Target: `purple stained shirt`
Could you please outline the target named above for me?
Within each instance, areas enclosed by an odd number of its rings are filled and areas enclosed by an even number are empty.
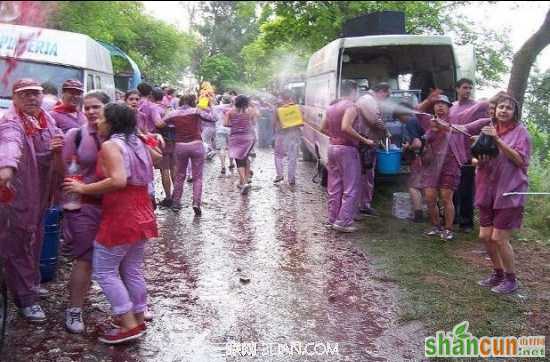
[[[65,136],[65,140],[63,152],[63,158],[66,164],[70,163],[73,156],[77,155],[79,165],[81,169],[81,173],[83,177],[83,182],[87,184],[98,181],[97,170],[98,153],[101,146],[101,141],[96,129],[87,125],[80,128],[81,132],[81,138],[80,145],[77,151],[76,144],[76,136],[80,129],[71,129]]]
[[[326,116],[328,132],[330,139],[330,143],[336,145],[340,145],[357,146],[358,142],[342,130],[342,125],[343,117],[347,109],[348,109],[354,106],[354,103],[350,100],[341,100],[336,103],[328,107],[326,112]]]
[[[162,107],[153,103],[146,99],[144,99],[139,106],[138,109],[139,112],[143,113],[141,123],[141,130],[146,132],[153,133],[157,132],[157,124],[159,124],[162,118],[164,111]]]
[[[468,100],[463,102],[455,101],[449,111],[448,119],[451,124],[456,124],[461,125],[468,124],[476,120],[487,117],[488,114],[489,102],[477,102],[473,100]],[[453,139],[451,146],[461,165],[470,163],[472,157],[470,149],[470,143],[469,138],[464,135],[454,132]]]
[[[86,119],[83,113],[79,112],[71,114],[53,111],[51,111],[50,114],[55,120],[57,127],[61,129],[63,133],[67,133],[70,129],[75,128],[79,128],[86,124]]]
[[[126,136],[122,134],[113,134],[109,140],[114,142],[120,147],[123,158],[124,167],[126,172],[128,185],[146,186],[153,181],[153,166],[152,159],[146,145],[135,135]]]
[[[530,136],[526,128],[519,123],[515,128],[501,136],[502,141],[516,151],[521,156],[524,161],[523,167],[518,167],[501,151],[496,158],[486,162],[480,162],[476,170],[476,178],[475,205],[478,207],[489,207],[493,209],[503,209],[524,206],[526,199],[526,195],[503,196],[504,193],[513,192],[526,192],[528,189],[528,167],[532,152],[532,144]],[[466,125],[468,132],[474,135],[480,133],[481,129],[491,123],[490,118],[484,118]]]
[[[27,135],[23,129],[22,122],[12,106],[3,116],[0,120],[0,168],[11,167],[16,171],[11,183],[15,190],[15,199],[11,205],[0,204],[0,217],[9,219],[12,224],[24,230],[33,231],[39,226],[51,195],[62,180],[56,179],[53,172],[52,157],[50,149],[50,143],[53,137],[62,134],[61,130],[55,126],[54,120],[46,111],[47,127],[32,135]]]

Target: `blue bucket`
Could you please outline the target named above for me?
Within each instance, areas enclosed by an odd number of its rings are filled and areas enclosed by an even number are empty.
[[[54,225],[58,225],[59,223],[60,218],[61,214],[61,210],[59,208],[53,207],[46,210],[46,213],[44,222],[46,226]]]
[[[390,150],[387,152],[384,150],[377,150],[377,164],[376,168],[379,173],[389,175],[394,175],[399,173],[401,165],[401,156],[402,150]]]
[[[40,263],[40,267],[41,283],[45,283],[51,281],[55,278],[57,269],[57,258],[53,258],[55,259],[41,259]]]
[[[59,228],[60,210],[56,208],[49,208],[46,213],[44,223],[44,236],[41,254],[40,263],[41,282],[46,282],[54,279],[56,273],[58,256],[60,226]]]
[[[44,259],[50,259],[54,258],[57,260],[58,255],[59,241],[59,229],[51,231],[46,231],[44,234],[41,256],[41,260]]]

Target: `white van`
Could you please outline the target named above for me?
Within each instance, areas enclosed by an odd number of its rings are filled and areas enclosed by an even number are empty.
[[[327,163],[328,138],[316,130],[320,125],[329,104],[340,97],[340,85],[343,80],[352,79],[358,82],[360,94],[380,82],[389,82],[396,101],[407,100],[413,105],[427,97],[430,88],[441,88],[450,99],[456,99],[454,86],[457,80],[464,77],[474,79],[475,63],[473,47],[458,47],[452,44],[451,38],[443,36],[399,35],[370,35],[364,36],[341,38],[333,41],[313,54],[309,60],[306,77],[304,114],[306,123],[304,127],[302,148],[305,158],[317,158],[324,167]],[[397,123],[386,118],[388,129],[399,127]]]
[[[16,66],[8,76],[8,84],[0,85],[0,108],[8,108],[10,103],[12,84],[20,78],[31,78],[41,82],[51,82],[61,90],[61,86],[64,81],[70,79],[80,80],[84,85],[86,90],[99,89],[104,90],[113,100],[115,95],[115,89],[112,62],[109,51],[93,39],[86,35],[47,29],[5,24],[0,24],[0,76],[4,75],[8,67],[7,57],[14,57],[17,44],[23,40],[28,40],[23,52],[16,57]]]

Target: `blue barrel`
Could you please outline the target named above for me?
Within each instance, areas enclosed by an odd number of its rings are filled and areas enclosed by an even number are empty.
[[[59,238],[60,228],[59,224],[60,220],[60,210],[57,208],[49,208],[46,213],[44,222],[45,226],[43,243],[40,261],[41,282],[48,282],[55,278],[57,266],[59,243]]]
[[[55,278],[57,269],[57,258],[47,259],[42,259],[42,257],[40,263],[41,283],[45,283],[51,281]]]
[[[399,173],[401,164],[401,156],[402,150],[390,150],[387,152],[384,150],[377,150],[377,164],[376,168],[379,173],[389,175],[394,175]]]

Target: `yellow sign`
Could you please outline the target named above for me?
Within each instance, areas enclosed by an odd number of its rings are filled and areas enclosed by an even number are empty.
[[[277,114],[282,128],[284,129],[292,127],[300,126],[304,124],[302,114],[300,110],[300,106],[296,105],[289,105],[287,106],[279,107],[277,110]]]

